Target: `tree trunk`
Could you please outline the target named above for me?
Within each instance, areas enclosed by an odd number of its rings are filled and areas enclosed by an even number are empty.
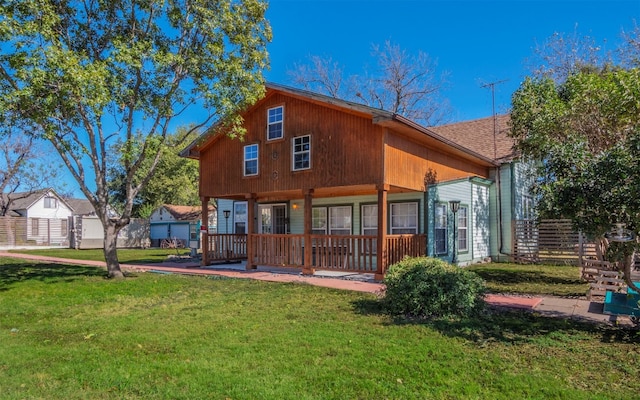
[[[117,252],[117,243],[118,233],[121,228],[118,227],[114,221],[107,221],[104,225],[104,246],[103,250],[107,267],[108,277],[117,279],[125,277],[120,267]]]

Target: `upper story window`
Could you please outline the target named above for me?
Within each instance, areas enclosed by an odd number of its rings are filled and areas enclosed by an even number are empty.
[[[293,143],[293,171],[309,169],[311,166],[310,162],[311,160],[311,144],[310,135],[303,136],[294,138]]]
[[[253,176],[258,175],[258,144],[252,144],[250,145],[244,146],[244,176]]]
[[[283,138],[283,105],[278,107],[272,108],[267,111],[268,115],[267,136],[267,140],[274,140]]]
[[[46,196],[48,197],[44,197],[44,208],[54,209],[57,208],[57,200],[56,198],[51,196]]]

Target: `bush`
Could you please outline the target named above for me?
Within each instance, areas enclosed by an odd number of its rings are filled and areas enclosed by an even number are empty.
[[[486,290],[484,281],[475,273],[447,263],[439,259],[424,257],[406,258],[402,261],[391,266],[386,275],[383,282],[386,286],[386,293],[382,301],[386,312],[393,316],[403,316],[419,318],[458,317],[467,317],[483,309],[485,304],[484,297]]]

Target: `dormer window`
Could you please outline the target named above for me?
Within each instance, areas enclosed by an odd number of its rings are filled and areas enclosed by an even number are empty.
[[[267,140],[275,140],[283,138],[283,106],[279,106],[274,108],[268,109],[268,117],[267,136]]]

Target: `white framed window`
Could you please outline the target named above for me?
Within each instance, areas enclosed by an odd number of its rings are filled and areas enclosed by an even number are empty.
[[[457,231],[458,247],[458,251],[468,251],[468,207],[461,205],[457,213]]]
[[[369,236],[377,236],[378,230],[378,208],[377,204],[370,204],[366,205],[361,205],[361,214],[362,234]]]
[[[293,141],[293,152],[292,156],[293,164],[293,171],[311,169],[311,138],[309,134],[305,136],[295,137]]]
[[[312,234],[327,234],[327,208],[323,207],[314,207],[312,210]]]
[[[340,206],[336,207],[329,207],[329,235],[351,235],[351,226],[352,220],[351,216],[352,208],[349,206]]]
[[[258,158],[259,152],[257,144],[253,144],[244,146],[244,176],[253,176],[258,175]]]
[[[248,206],[248,202],[234,202],[233,223],[233,232],[226,232],[228,233],[243,234],[247,234],[247,224]]]
[[[332,207],[314,207],[312,211],[312,233],[317,234],[342,235],[350,235],[352,228],[352,206],[334,206]]]
[[[448,248],[448,229],[447,206],[446,204],[435,204],[435,222],[434,226],[435,246],[435,253],[438,255],[447,254]]]
[[[44,198],[44,208],[50,209],[54,209],[57,208],[57,200],[55,197],[51,196],[47,196],[45,197]]]
[[[284,109],[283,105],[278,107],[268,109],[267,114],[268,121],[267,130],[267,140],[274,140],[283,138],[283,119]]]
[[[391,234],[418,234],[418,202],[408,202],[406,203],[392,203],[390,206],[390,218],[391,216],[390,231]]]

